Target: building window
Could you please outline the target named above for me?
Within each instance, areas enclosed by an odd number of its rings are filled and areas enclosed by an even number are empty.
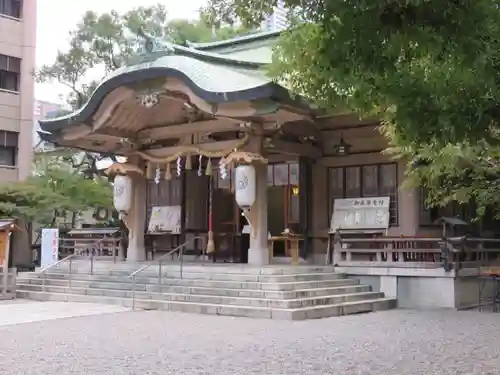
[[[21,18],[22,10],[22,0],[0,0],[0,14],[19,19]]]
[[[6,131],[0,131],[0,166],[14,166],[16,165],[18,142],[18,133]]]
[[[398,188],[397,173],[397,163],[388,163],[386,164],[374,164],[358,166],[329,168],[329,214],[333,212],[334,199],[375,197],[382,196],[386,196],[390,197],[390,225],[397,225],[398,221],[398,199],[397,192]]]
[[[19,84],[21,68],[21,59],[5,55],[0,54],[0,89],[18,92],[19,90]]]

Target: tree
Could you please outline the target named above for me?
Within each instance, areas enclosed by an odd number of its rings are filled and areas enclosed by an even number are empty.
[[[377,115],[393,128],[396,134],[404,143],[459,142],[466,138],[474,140],[491,137],[491,123],[497,123],[500,117],[498,80],[500,65],[500,10],[496,1],[484,0],[447,1],[441,0],[374,1],[364,0],[351,1],[335,0],[313,2],[302,0],[285,0],[286,5],[293,9],[298,18],[308,22],[294,22],[281,40],[275,54],[275,76],[285,81],[292,90],[313,99],[326,108],[346,106],[362,115]],[[271,12],[278,0],[212,0],[205,12],[207,18],[216,24],[221,21],[230,22],[238,17],[248,23],[261,22],[263,14]]]
[[[63,157],[38,154],[35,160],[33,176],[24,181],[18,181],[0,185],[0,216],[20,218],[27,222],[35,221],[39,224],[48,224],[53,223],[56,216],[65,213],[77,213],[98,207],[107,208],[112,208],[112,190],[109,181],[104,178],[89,178],[81,171],[74,168],[65,161]]]
[[[216,28],[211,27],[202,20],[193,21],[180,19],[174,19],[168,23],[168,38],[175,43],[181,45],[186,46],[188,42],[208,42],[229,39],[249,32],[252,30],[244,27],[234,28],[230,26],[224,26]]]
[[[499,218],[500,210],[500,148],[492,146],[482,141],[474,145],[466,141],[459,144],[449,143],[438,149],[430,145],[423,145],[417,149],[398,147],[390,147],[385,151],[399,159],[408,160],[405,184],[412,187],[422,187],[426,189],[427,194],[427,204],[432,207],[437,206],[445,206],[454,202],[468,205],[475,208],[477,218],[484,216],[489,208],[494,217]]]
[[[405,1],[333,0],[324,1],[284,0],[285,5],[290,9],[291,21],[289,29],[282,35],[275,50],[270,74],[296,93],[308,97],[324,108],[347,108],[361,116],[381,118],[382,124],[381,130],[390,140],[392,154],[412,160],[419,158],[427,161],[416,169],[414,163],[409,163],[409,180],[429,188],[431,204],[445,204],[451,200],[473,202],[481,207],[478,213],[484,212],[485,205],[495,204],[499,213],[498,196],[500,189],[498,181],[500,100],[500,10],[498,1],[486,0],[409,0]],[[203,16],[213,24],[238,20],[248,25],[259,23],[277,4],[277,0],[210,0]]]
[[[82,19],[70,33],[69,49],[63,51],[59,51],[53,64],[42,66],[36,74],[37,81],[42,83],[57,82],[71,89],[67,102],[76,110],[85,104],[99,82],[85,80],[90,70],[100,67],[107,73],[122,67],[135,52],[138,45],[138,34],[141,29],[151,35],[168,40],[173,43],[185,45],[187,41],[196,42],[204,42],[228,38],[246,32],[246,28],[233,28],[229,26],[213,28],[208,26],[203,20],[192,21],[188,20],[168,20],[168,15],[164,5],[159,4],[152,6],[141,6],[124,13],[119,13],[115,11],[100,14],[93,11],[87,11]]]

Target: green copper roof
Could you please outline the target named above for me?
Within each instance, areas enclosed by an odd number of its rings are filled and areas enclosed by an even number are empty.
[[[198,49],[176,45],[156,40],[146,35],[145,47],[141,54],[135,57],[128,65],[117,70],[108,75],[95,90],[90,99],[81,109],[69,115],[55,119],[40,121],[40,125],[43,131],[53,132],[76,123],[84,123],[91,124],[93,115],[97,110],[107,94],[121,86],[130,86],[135,87],[142,82],[160,78],[173,77],[180,79],[201,99],[214,104],[239,101],[254,101],[264,99],[271,99],[304,108],[304,103],[300,100],[292,99],[287,90],[272,81],[266,74],[267,61],[253,61],[258,59],[246,59],[230,54],[215,53],[215,48],[226,48],[231,45],[248,46],[255,42],[272,41],[279,33],[261,33],[234,40],[219,42],[204,46],[198,45]]]
[[[207,43],[188,43],[189,47],[196,50],[214,53],[230,58],[243,61],[254,62],[264,64],[269,64],[272,60],[273,49],[277,42],[280,34],[280,32],[262,32],[222,41]]]
[[[257,42],[266,42],[270,40],[276,40],[280,36],[281,32],[279,31],[273,31],[271,32],[259,32],[220,41],[201,43],[188,42],[188,46],[195,49],[216,52],[228,48],[234,48],[238,46],[247,46]]]

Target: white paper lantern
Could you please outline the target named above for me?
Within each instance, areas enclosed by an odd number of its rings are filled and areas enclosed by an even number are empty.
[[[131,178],[125,175],[117,175],[114,180],[114,195],[113,200],[115,209],[119,212],[126,212],[130,211],[132,203],[132,182]]]
[[[236,201],[241,208],[248,208],[255,202],[256,196],[256,175],[255,168],[250,165],[243,165],[237,167],[235,171],[235,197]]]

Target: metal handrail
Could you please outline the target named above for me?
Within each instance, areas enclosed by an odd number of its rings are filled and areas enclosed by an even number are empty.
[[[75,253],[71,254],[60,260],[44,268],[37,272],[37,276],[44,275],[43,280],[43,290],[45,291],[46,282],[47,276],[47,271],[48,271],[68,261],[69,261],[69,273],[68,275],[69,287],[71,290],[72,284],[72,259],[78,257],[82,255],[75,252]],[[90,259],[90,275],[94,275],[94,254],[95,253],[91,252]],[[99,239],[94,242],[87,247],[90,247],[94,246],[100,243],[104,239]]]
[[[69,260],[69,286],[71,289],[72,279],[72,259],[78,255],[76,254],[72,254],[62,259],[51,265],[44,268],[37,273],[37,276],[43,275],[43,282],[42,286],[44,293],[46,288],[47,271],[48,271],[63,263],[64,263]]]
[[[47,272],[49,270],[63,263],[72,258],[77,256],[77,254],[71,254],[61,260],[57,261],[57,262],[50,265],[38,271],[37,274],[43,274]]]
[[[152,266],[158,264],[158,283],[160,287],[160,292],[162,289],[163,280],[162,273],[162,264],[164,259],[178,252],[179,252],[180,266],[180,277],[182,280],[183,272],[183,258],[184,248],[189,244],[194,241],[199,240],[205,241],[207,239],[202,236],[197,236],[185,241],[183,244],[182,244],[173,249],[156,260],[156,262],[147,264],[141,267],[129,275],[128,277],[132,279],[132,308],[135,309],[135,298],[136,280],[136,276]],[[206,249],[204,246],[202,249],[202,256],[204,257],[206,253]]]

